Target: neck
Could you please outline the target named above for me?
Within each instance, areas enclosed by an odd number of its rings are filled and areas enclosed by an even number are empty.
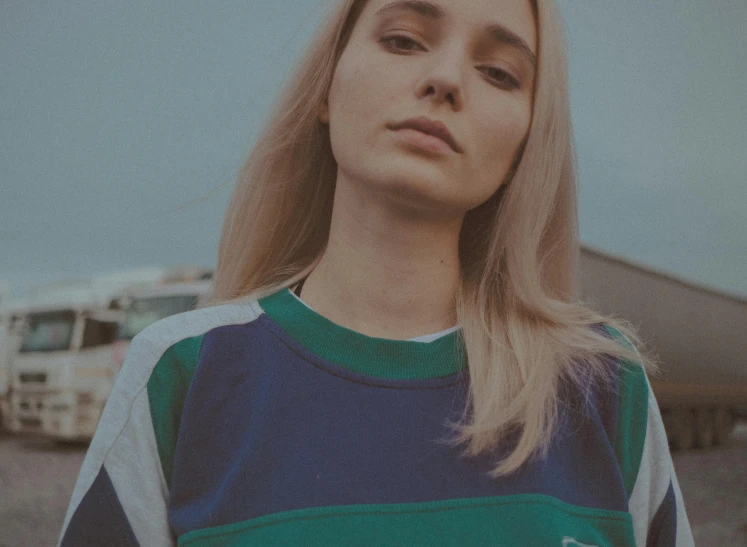
[[[303,300],[322,316],[343,327],[374,337],[402,340],[447,329],[456,325],[455,296],[460,283],[458,245],[462,218],[436,219],[399,209],[380,194],[372,195],[359,187],[338,180],[328,243],[323,256],[303,286]]]

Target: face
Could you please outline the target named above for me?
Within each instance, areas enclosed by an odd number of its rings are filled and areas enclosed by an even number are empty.
[[[431,0],[425,1],[369,0],[358,20],[336,68],[327,101],[319,119],[329,125],[332,150],[339,167],[338,182],[366,185],[414,208],[461,214],[487,200],[500,187],[530,126],[536,50],[536,30],[530,0]]]

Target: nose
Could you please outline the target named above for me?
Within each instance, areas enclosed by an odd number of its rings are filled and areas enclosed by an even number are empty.
[[[461,109],[463,105],[462,63],[457,59],[458,55],[438,56],[433,58],[433,63],[429,66],[425,75],[418,83],[417,88],[418,98],[429,98],[439,104],[446,102],[455,110]]]

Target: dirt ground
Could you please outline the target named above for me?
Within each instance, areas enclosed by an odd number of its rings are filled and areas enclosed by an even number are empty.
[[[69,500],[87,447],[79,445],[66,446],[32,438],[4,435],[0,437],[0,547],[39,547],[55,545],[62,525]]]
[[[0,547],[31,547],[50,546],[56,543],[71,493],[85,453],[85,446],[60,446],[50,442],[24,437],[0,436]],[[730,445],[719,449],[674,454],[673,458],[697,546],[744,547],[747,543],[747,421],[737,425]]]
[[[742,547],[747,546],[747,422],[740,422],[736,427],[730,444],[719,449],[673,453],[673,460],[697,546]]]

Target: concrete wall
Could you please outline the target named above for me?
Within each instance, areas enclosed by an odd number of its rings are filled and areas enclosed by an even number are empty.
[[[581,298],[594,309],[626,319],[636,326],[641,337],[659,357],[665,380],[680,383],[711,384],[747,384],[747,299],[728,295],[680,281],[672,277],[646,269],[589,248],[583,248],[581,260]]]

